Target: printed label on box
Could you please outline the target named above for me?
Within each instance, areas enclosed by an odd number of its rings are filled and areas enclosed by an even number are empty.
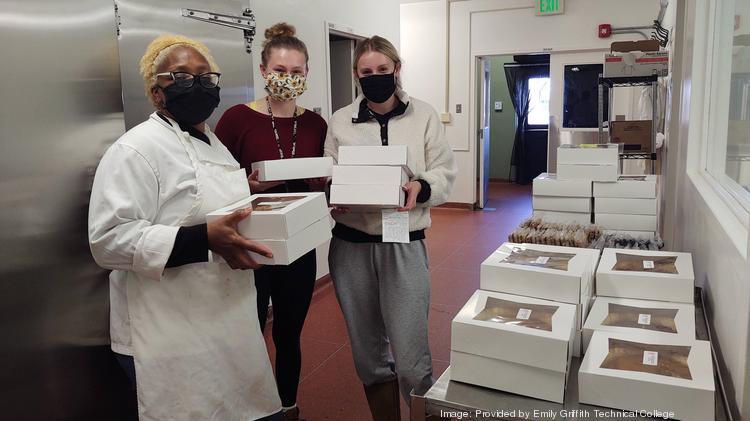
[[[547,263],[549,261],[549,257],[547,256],[540,256],[535,259],[534,263],[543,265]]]
[[[643,365],[657,366],[658,364],[658,352],[648,351],[644,351],[643,356]]]
[[[382,238],[383,242],[402,243],[409,243],[409,212],[400,212],[396,210],[384,209],[382,212]]]
[[[520,308],[516,316],[517,319],[522,320],[527,320],[531,317],[532,310],[528,309]]]
[[[643,325],[650,325],[651,323],[651,315],[649,314],[639,314],[638,317],[638,324]]]
[[[654,261],[649,260],[645,260],[644,259],[643,264],[644,269],[653,269],[655,268]]]

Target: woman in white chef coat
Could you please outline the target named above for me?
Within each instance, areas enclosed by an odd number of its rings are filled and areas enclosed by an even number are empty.
[[[281,407],[272,371],[256,315],[251,311],[257,298],[252,276],[241,270],[258,268],[247,251],[270,255],[269,249],[240,237],[235,225],[251,212],[243,210],[206,225],[206,214],[250,194],[245,172],[205,123],[219,102],[219,70],[205,45],[181,36],[165,35],[153,40],[140,62],[146,94],[157,110],[146,121],[126,132],[104,155],[95,176],[89,211],[89,239],[93,255],[99,265],[110,270],[111,328],[111,347],[137,387],[140,420],[279,420]],[[227,263],[208,263],[208,250],[223,257]]]

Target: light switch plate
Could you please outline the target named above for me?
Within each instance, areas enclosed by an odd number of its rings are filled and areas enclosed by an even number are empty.
[[[462,104],[456,104],[456,113],[459,114],[462,112]]]

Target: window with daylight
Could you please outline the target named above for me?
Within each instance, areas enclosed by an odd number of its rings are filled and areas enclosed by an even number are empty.
[[[548,126],[549,122],[549,109],[550,87],[550,77],[537,77],[535,78],[530,78],[528,82],[529,90],[529,103],[528,126]]]

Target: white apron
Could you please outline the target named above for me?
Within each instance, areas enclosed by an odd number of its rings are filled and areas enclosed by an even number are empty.
[[[136,373],[140,421],[194,420],[237,421],[255,420],[280,411],[281,407],[276,385],[256,313],[256,293],[252,271],[233,270],[224,263],[198,263],[165,269],[160,282],[137,277],[127,282],[127,289]],[[180,225],[204,224],[206,213],[227,205],[250,193],[245,173],[212,132],[206,130],[213,146],[194,141],[173,122],[172,126],[196,169],[197,197],[191,212]]]

